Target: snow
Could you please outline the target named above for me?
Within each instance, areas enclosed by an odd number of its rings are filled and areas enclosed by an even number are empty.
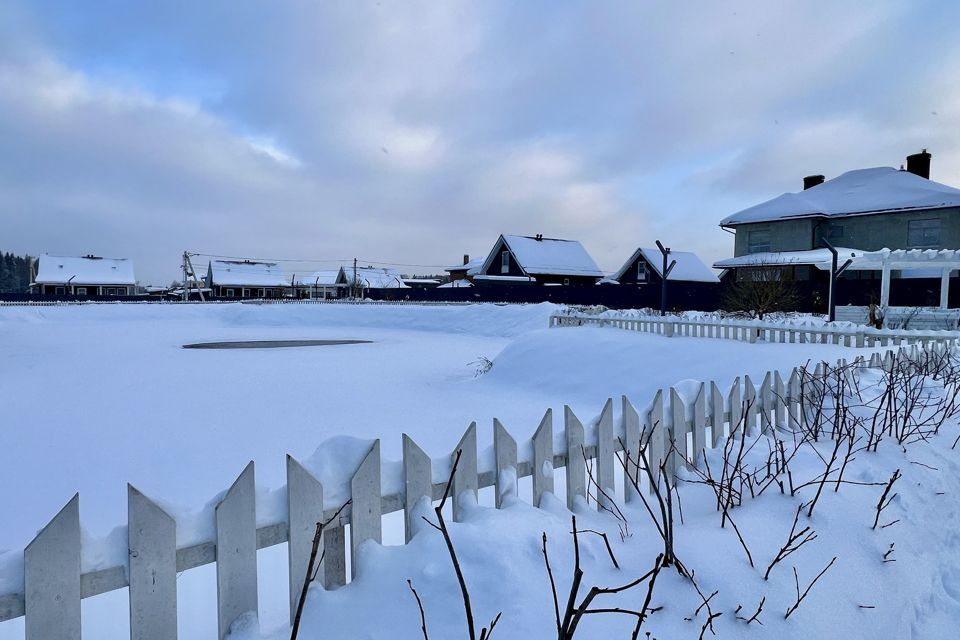
[[[300,274],[296,274],[296,282],[297,286],[335,286],[340,270],[337,270],[322,270]]]
[[[474,275],[479,272],[485,262],[486,257],[470,259],[466,264],[455,265],[444,268],[444,270],[448,272],[459,271],[466,271],[467,275]]]
[[[39,284],[59,284],[63,283],[103,285],[136,285],[132,260],[125,258],[76,257],[53,256],[43,253],[38,260],[38,271],[34,283]]]
[[[401,432],[406,432],[435,459],[434,478],[444,477],[449,454],[470,422],[477,420],[482,469],[491,467],[492,419],[497,416],[520,444],[520,459],[531,459],[528,443],[547,408],[553,408],[557,429],[564,405],[570,405],[589,431],[606,398],[627,394],[639,409],[659,390],[686,379],[715,380],[722,387],[745,373],[759,381],[767,370],[787,371],[811,357],[834,360],[851,352],[837,345],[746,344],[722,340],[680,339],[595,327],[545,328],[555,305],[378,306],[350,305],[234,305],[94,305],[59,307],[3,307],[0,312],[0,403],[5,427],[0,432],[0,551],[0,594],[22,587],[22,548],[77,490],[81,493],[84,571],[125,563],[126,482],[130,482],[176,516],[178,546],[211,538],[213,506],[250,459],[256,461],[258,524],[277,522],[285,518],[285,453],[293,455],[322,478],[328,508],[345,496],[345,481],[375,438],[381,438],[385,492],[400,487]],[[393,626],[409,617],[406,584],[392,581],[403,573],[422,589],[439,630],[455,619],[448,560],[439,552],[432,528],[404,549],[401,518],[384,522],[384,544],[363,560],[361,580],[338,592],[311,596],[308,620],[327,617],[338,626],[374,601],[398,611]],[[549,530],[561,567],[568,523],[560,508],[544,511],[513,503],[504,514],[477,507],[467,523],[454,526],[454,536],[471,549],[465,562],[471,573],[487,565],[477,587],[480,601],[527,591],[543,596],[538,551],[539,530]],[[212,637],[216,625],[214,566],[185,571],[178,580],[181,639]],[[260,551],[260,624],[269,638],[287,617],[285,547]],[[85,637],[125,639],[126,592],[119,591],[83,601]],[[261,339],[351,339],[371,339],[371,344],[313,348],[217,351],[184,350],[182,344],[201,341]],[[638,528],[623,554],[634,568],[649,562],[650,534]],[[335,625],[334,637],[378,637],[388,617],[366,615],[357,634]],[[539,619],[524,619],[519,602],[509,606],[511,635],[526,628],[533,637],[543,636]],[[729,561],[703,571],[745,580],[732,546]],[[22,639],[21,620],[0,624],[1,640]],[[761,541],[768,509],[758,505],[751,529]],[[494,366],[485,375],[475,375],[477,356],[491,357]],[[595,541],[587,541],[593,571],[603,571]],[[945,462],[918,457],[946,470],[940,481],[959,476]],[[916,514],[918,535],[943,535],[942,531],[923,532],[923,514]],[[697,499],[684,495],[684,509],[694,516]],[[417,637],[403,624],[392,637]],[[840,531],[864,546],[863,532]],[[726,531],[712,548],[728,549]],[[529,480],[519,490],[528,500]]]
[[[472,287],[473,283],[468,280],[461,279],[442,284],[437,288],[465,288]]]
[[[230,286],[281,287],[290,286],[291,278],[283,272],[277,263],[267,262],[228,260],[212,260],[209,264],[209,271],[212,275],[212,282],[207,285]]]
[[[365,288],[408,288],[404,282],[401,273],[395,269],[366,266],[366,267],[356,267],[356,280],[359,285]],[[344,275],[345,281],[348,284],[354,281],[354,269],[351,267],[346,267],[341,270]]]
[[[676,265],[670,272],[668,281],[687,281],[696,282],[719,283],[719,277],[693,252],[676,251],[670,250],[668,261],[676,261]],[[646,262],[662,277],[662,255],[658,248],[638,248],[613,277],[614,280],[618,280],[632,267],[638,256],[642,254]]]
[[[510,235],[503,235],[503,239],[516,261],[526,274],[535,275],[543,274],[603,277],[603,273],[579,241],[559,239],[543,238],[539,240],[533,237]],[[485,265],[500,258],[492,253],[484,261]]]
[[[804,265],[814,265],[821,269],[827,270],[831,269],[832,257],[831,252],[825,248],[801,251],[765,252],[747,254],[714,262],[714,268],[720,269],[741,267]],[[867,253],[857,249],[837,247],[838,255],[838,263],[842,265],[847,258],[855,258]]]
[[[917,210],[960,206],[960,190],[921,177],[909,172],[887,167],[877,167],[849,171],[812,188],[797,193],[786,193],[763,203],[748,208],[727,217],[721,221],[720,226],[813,216],[825,216],[829,217],[870,213]]]

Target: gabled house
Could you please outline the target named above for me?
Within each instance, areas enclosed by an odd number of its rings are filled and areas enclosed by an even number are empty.
[[[121,296],[134,295],[138,292],[132,260],[125,258],[106,258],[90,255],[79,257],[68,257],[43,254],[37,260],[34,266],[36,270],[32,277],[31,292],[52,295],[109,296]]]
[[[295,297],[302,299],[327,299],[340,297],[344,287],[337,282],[340,272],[339,270],[320,270],[322,271],[309,272],[292,276]]]
[[[208,270],[205,284],[211,290],[214,297],[223,298],[282,298],[287,290],[291,288],[291,278],[284,274],[277,263],[246,260],[211,260],[208,265]]]
[[[472,286],[473,277],[478,274],[487,257],[477,258],[471,260],[468,255],[463,255],[463,264],[450,266],[444,269],[449,275],[449,282],[441,286],[447,288],[467,287]]]
[[[823,239],[835,246],[852,247],[864,251],[885,249],[939,249],[960,247],[960,189],[929,180],[931,155],[925,151],[907,157],[906,169],[879,167],[849,171],[828,181],[821,175],[805,177],[802,191],[784,194],[726,217],[719,225],[735,234],[734,258],[754,254],[809,251],[823,248]]]
[[[532,283],[544,285],[594,285],[604,275],[592,258],[578,241],[561,239],[545,238],[541,235],[533,236],[501,235],[473,278],[476,284],[507,283]]]
[[[339,270],[336,282],[339,286],[344,287],[348,290],[353,289],[387,289],[410,288],[404,282],[401,273],[395,269],[366,266],[364,267],[343,267]]]
[[[659,285],[663,278],[663,256],[658,248],[638,248],[615,274],[610,279],[621,284],[640,285],[652,284]],[[675,265],[668,275],[668,282],[689,282],[719,284],[719,279],[716,273],[702,261],[695,253],[671,250],[668,255],[668,263],[676,261]]]

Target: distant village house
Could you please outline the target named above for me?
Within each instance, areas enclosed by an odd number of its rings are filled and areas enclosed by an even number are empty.
[[[43,253],[34,264],[35,269],[30,287],[32,293],[52,295],[103,296],[129,296],[138,293],[132,260],[125,258],[106,258],[90,255],[79,257],[54,256]]]
[[[473,278],[475,284],[516,284],[565,285],[592,285],[597,283],[604,275],[580,242],[572,240],[545,238],[541,235],[533,236],[501,235]]]

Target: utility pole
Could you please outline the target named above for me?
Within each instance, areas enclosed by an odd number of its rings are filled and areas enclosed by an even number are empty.
[[[665,248],[661,242],[657,239],[656,244],[662,255],[663,260],[662,265],[661,296],[660,315],[665,317],[667,302],[667,279],[670,273],[676,265],[676,260],[668,263],[669,260],[670,248]]]
[[[205,298],[202,287],[199,282],[196,276],[189,253],[185,251],[183,255],[183,292],[182,299],[185,301],[189,300],[189,295],[195,284],[197,289],[200,300],[205,302]]]
[[[358,288],[359,288],[357,276],[357,260],[355,257],[353,260],[353,295],[356,299]]]
[[[182,257],[182,301],[187,302],[189,295],[187,289],[187,253],[185,250]]]
[[[835,322],[835,297],[834,292],[837,279],[852,263],[852,259],[847,259],[843,265],[838,267],[838,252],[826,239],[821,239],[821,243],[831,252],[831,275],[829,284],[828,305],[828,318],[829,322]]]

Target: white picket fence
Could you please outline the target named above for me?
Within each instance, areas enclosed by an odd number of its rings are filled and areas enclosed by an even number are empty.
[[[241,299],[222,299],[202,301],[194,300],[189,301],[156,299],[114,301],[108,300],[80,300],[64,301],[46,300],[0,301],[0,307],[9,306],[66,306],[89,305],[183,305],[239,304],[251,304],[255,305],[270,304],[284,304],[303,305],[307,304],[334,305],[398,306],[462,306],[478,304],[527,304],[525,303],[488,302],[384,300],[356,299],[305,299],[283,298]]]
[[[177,549],[175,520],[160,506],[128,484],[128,563],[85,573],[81,572],[80,494],[74,496],[24,550],[24,592],[0,594],[0,622],[25,616],[26,640],[79,640],[81,636],[81,599],[128,587],[130,636],[134,640],[173,640],[177,633],[177,573],[216,562],[219,638],[223,638],[238,615],[257,610],[257,550],[288,542],[290,612],[292,618],[306,572],[317,522],[335,517],[339,504],[324,506],[324,489],[317,477],[291,456],[287,456],[287,519],[258,527],[254,462],[248,464],[215,508],[215,538]],[[620,452],[626,447],[631,461],[636,462],[641,441],[647,442],[646,458],[655,469],[662,465],[672,476],[681,466],[695,464],[704,449],[717,447],[740,424],[750,436],[796,425],[804,401],[801,369],[795,368],[785,380],[778,371],[768,372],[757,387],[748,375],[738,379],[724,393],[714,381],[702,382],[692,403],[675,389],[661,390],[641,412],[623,396],[620,415],[615,423],[613,400],[607,400],[593,429],[588,430],[569,407],[565,407],[561,437],[555,441],[553,410],[547,410],[528,446],[521,447],[498,420],[493,420],[494,468],[478,468],[477,423],[470,424],[454,451],[463,451],[452,482],[453,520],[462,519],[464,500],[476,500],[479,489],[494,487],[498,509],[506,496],[518,496],[518,478],[532,477],[532,504],[539,506],[545,493],[554,493],[555,469],[564,468],[567,507],[588,498],[587,463],[600,489],[601,499],[637,500],[632,484],[625,481],[623,491],[617,492],[616,474],[625,472]],[[433,481],[433,460],[405,433],[402,439],[403,490],[389,494],[382,493],[380,440],[376,440],[350,479],[350,504],[325,530],[322,542],[323,564],[319,573],[324,588],[332,589],[345,584],[348,557],[356,573],[361,544],[368,540],[382,542],[382,516],[403,510],[406,542],[423,526],[419,515],[443,495],[445,483]],[[888,367],[898,356],[920,354],[917,345],[855,360],[859,367]],[[518,451],[532,451],[532,459],[519,459]],[[672,453],[672,442],[686,455]],[[941,343],[933,348],[942,353],[947,347]]]
[[[681,336],[737,340],[752,343],[760,341],[783,343],[818,344],[833,344],[861,348],[866,347],[911,345],[952,344],[960,340],[960,331],[928,331],[876,329],[869,327],[850,328],[829,326],[811,327],[753,321],[728,319],[718,320],[699,320],[665,317],[631,317],[620,318],[561,313],[550,315],[549,327],[588,326],[610,327],[634,331],[658,334],[666,337]]]

